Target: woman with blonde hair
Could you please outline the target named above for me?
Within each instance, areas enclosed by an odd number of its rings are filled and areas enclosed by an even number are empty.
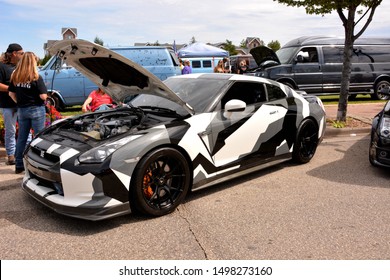
[[[42,78],[39,74],[37,65],[38,59],[34,53],[30,52],[25,52],[23,56],[20,60],[11,76],[9,88],[9,96],[16,102],[17,107],[19,130],[16,146],[15,159],[15,173],[20,173],[24,171],[23,160],[23,154],[31,128],[35,134],[44,129],[46,112],[44,103],[47,97],[47,89]]]
[[[218,61],[217,66],[215,66],[214,71],[214,73],[222,73],[226,72],[224,70],[223,60],[222,59]]]

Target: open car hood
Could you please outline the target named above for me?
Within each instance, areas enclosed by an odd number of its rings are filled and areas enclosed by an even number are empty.
[[[260,47],[256,47],[250,50],[250,54],[252,55],[259,67],[261,67],[263,63],[267,61],[271,61],[276,62],[279,66],[280,62],[276,54],[272,49],[265,46],[258,46]]]
[[[148,94],[155,95],[166,98],[184,107],[190,114],[194,114],[193,108],[181,99],[157,77],[141,66],[117,53],[104,47],[88,41],[79,39],[72,39],[68,40],[62,40],[57,42],[49,48],[50,55],[57,55],[75,68],[100,87],[116,101],[123,101],[129,96],[140,94]]]

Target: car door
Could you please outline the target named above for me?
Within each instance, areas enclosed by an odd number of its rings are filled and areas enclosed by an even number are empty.
[[[63,63],[59,60],[53,59],[50,66],[43,69],[40,73],[44,80],[48,90],[51,91],[56,91],[60,94],[64,101],[66,105],[78,105],[83,103],[89,93],[86,89],[84,83],[85,78],[79,71],[65,63]],[[88,90],[96,89],[97,86],[89,82],[90,84]]]
[[[324,62],[322,66],[323,72],[323,93],[340,93],[341,81],[341,77],[343,62],[343,46],[325,46],[322,47]]]
[[[321,93],[323,88],[322,89],[323,81],[323,74],[319,58],[320,58],[317,47],[303,47],[297,54],[295,63],[292,66],[292,71],[294,79],[300,90],[303,90],[309,93]]]
[[[220,109],[217,113],[211,124],[211,132],[215,143],[210,152],[217,167],[226,168],[230,165],[241,165],[249,164],[255,157],[257,164],[274,153],[275,149],[269,145],[265,145],[273,136],[273,131],[282,127],[282,123],[279,116],[283,115],[283,109],[273,105],[269,105],[266,101],[265,87],[262,83],[252,82],[236,82],[226,93],[221,100]],[[242,111],[236,112],[227,112],[225,109],[226,104],[232,100],[240,100],[245,102],[246,106]]]

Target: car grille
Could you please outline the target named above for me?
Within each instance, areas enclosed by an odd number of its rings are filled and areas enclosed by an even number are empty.
[[[47,151],[31,146],[25,156],[25,160],[27,164],[27,168],[31,179],[36,179],[39,183],[39,185],[52,189],[55,192],[63,196],[63,191],[60,173],[60,157],[46,152]]]

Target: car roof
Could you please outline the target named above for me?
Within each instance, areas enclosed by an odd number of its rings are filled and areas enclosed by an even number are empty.
[[[341,37],[321,36],[303,36],[292,40],[286,43],[283,48],[289,47],[293,47],[309,45],[344,45],[345,39]],[[360,44],[368,45],[383,44],[390,44],[390,37],[373,37],[371,38],[367,37],[363,37],[357,39],[354,43],[355,45]]]
[[[225,73],[227,74],[219,73],[196,73],[194,74],[181,75],[172,77],[168,78],[170,79],[201,79],[220,80],[241,81],[248,81],[259,82],[269,84],[277,84],[277,82],[267,79],[255,76],[249,75],[235,74],[231,74]]]

